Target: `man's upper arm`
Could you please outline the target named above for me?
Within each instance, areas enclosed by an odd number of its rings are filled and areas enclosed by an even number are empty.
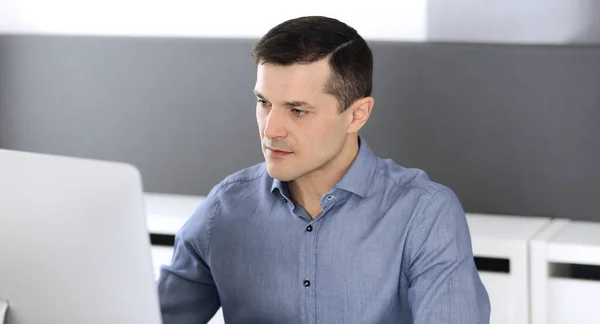
[[[481,281],[473,260],[471,240],[464,212],[458,199],[451,190],[444,188],[433,195],[420,215],[416,215],[407,237],[405,260],[408,264],[407,274],[409,285],[408,295],[414,324],[489,324],[490,308],[489,297]]]
[[[219,296],[210,269],[210,242],[215,214],[215,207],[218,203],[217,196],[218,189],[215,187],[177,234],[175,238],[174,254],[170,265],[162,267],[158,283],[158,290],[164,324],[207,323],[214,315],[220,306]]]

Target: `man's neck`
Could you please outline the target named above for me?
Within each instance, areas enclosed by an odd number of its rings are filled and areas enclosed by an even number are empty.
[[[330,161],[322,168],[314,171],[300,178],[288,183],[288,187],[294,201],[303,206],[313,219],[321,212],[321,197],[333,187],[344,175],[353,162],[359,151],[358,138],[347,141],[340,154]]]

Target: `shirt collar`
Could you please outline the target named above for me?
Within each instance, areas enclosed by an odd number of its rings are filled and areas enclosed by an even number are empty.
[[[333,187],[348,191],[358,195],[364,198],[366,195],[371,184],[377,164],[377,159],[365,140],[359,135],[359,150],[357,155],[347,171],[342,177]],[[271,188],[271,192],[274,192],[276,188],[285,197],[289,199],[290,196],[288,187],[286,182],[283,182],[277,179],[273,179]]]

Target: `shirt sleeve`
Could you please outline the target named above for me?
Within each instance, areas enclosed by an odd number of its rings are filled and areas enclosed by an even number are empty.
[[[215,314],[221,305],[217,289],[210,270],[210,242],[215,214],[215,206],[217,202],[214,188],[176,235],[173,257],[170,265],[162,267],[158,282],[158,291],[161,309],[163,324],[189,324],[207,323]]]
[[[464,211],[456,195],[449,188],[444,188],[432,196],[420,215],[414,219],[407,237],[406,261],[408,265],[407,277],[409,282],[408,299],[414,324],[488,324],[490,317],[490,306],[489,297],[476,268],[473,257],[471,239]]]

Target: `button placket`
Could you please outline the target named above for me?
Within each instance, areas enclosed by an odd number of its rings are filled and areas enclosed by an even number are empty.
[[[302,298],[303,312],[307,323],[314,324],[314,321],[316,309],[316,288],[315,284],[317,251],[317,234],[316,227],[317,221],[312,220],[307,224],[305,223],[304,231],[302,239],[301,238],[303,248],[301,248],[300,253],[301,278],[299,278],[303,289]]]

